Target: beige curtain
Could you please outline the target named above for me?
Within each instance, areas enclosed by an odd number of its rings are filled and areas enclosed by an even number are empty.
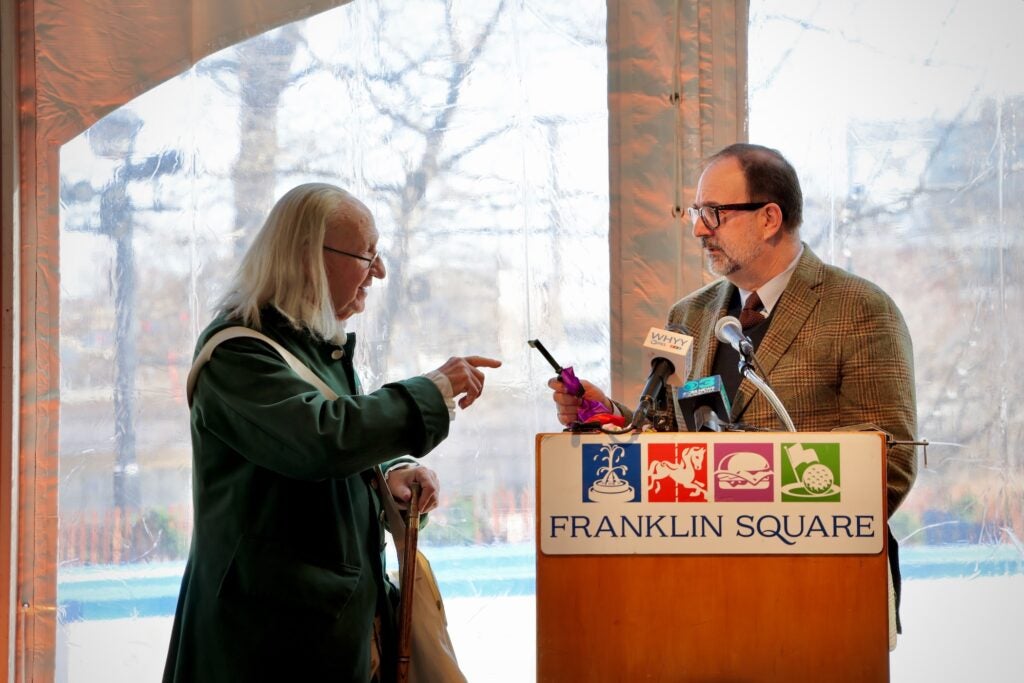
[[[693,199],[702,159],[729,143],[746,140],[746,0],[613,0],[608,6],[610,186],[611,341],[613,393],[627,401],[638,394],[649,369],[642,368],[640,348],[650,326],[663,327],[671,304],[705,282],[700,250],[681,214]]]

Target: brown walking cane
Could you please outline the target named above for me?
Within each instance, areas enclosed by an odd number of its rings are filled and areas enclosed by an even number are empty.
[[[413,482],[410,487],[412,492],[409,502],[403,548],[403,556],[401,564],[397,671],[396,676],[397,683],[407,683],[408,679],[412,648],[411,637],[417,558],[417,549],[419,522],[419,496],[421,487],[418,482]]]

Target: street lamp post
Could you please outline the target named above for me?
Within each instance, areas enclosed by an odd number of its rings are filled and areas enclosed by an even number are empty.
[[[89,132],[89,144],[96,155],[125,161],[115,172],[113,178],[100,189],[99,225],[91,231],[109,236],[115,244],[114,309],[115,313],[114,346],[115,370],[113,393],[115,436],[115,462],[113,470],[113,505],[122,511],[139,508],[141,501],[136,442],[136,396],[135,381],[137,365],[136,267],[134,261],[134,208],[128,192],[129,184],[136,181],[149,180],[177,171],[181,163],[180,154],[174,150],[146,156],[137,160],[132,157],[136,138],[142,127],[142,120],[129,110],[118,110],[95,124]]]

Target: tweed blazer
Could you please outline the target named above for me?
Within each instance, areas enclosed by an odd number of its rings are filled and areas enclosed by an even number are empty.
[[[829,431],[835,428],[870,423],[904,441],[916,437],[916,407],[912,344],[905,321],[892,299],[875,284],[823,262],[805,244],[803,254],[781,298],[773,309],[771,323],[756,352],[767,381],[789,413],[797,431]],[[692,378],[710,376],[718,343],[713,328],[726,313],[736,287],[723,278],[683,298],[672,307],[668,320],[670,325],[681,325],[694,336]],[[784,429],[769,402],[748,379],[742,379],[734,401],[730,420],[772,429]],[[913,446],[896,446],[889,450],[887,468],[887,498],[889,515],[897,509],[913,484],[917,472]]]

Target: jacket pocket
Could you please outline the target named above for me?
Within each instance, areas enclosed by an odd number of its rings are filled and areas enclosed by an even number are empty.
[[[239,543],[222,577],[217,596],[224,599],[248,598],[276,606],[319,613],[331,619],[339,619],[355,592],[360,581],[361,567],[340,562],[309,561],[277,543],[263,539],[243,538]]]

